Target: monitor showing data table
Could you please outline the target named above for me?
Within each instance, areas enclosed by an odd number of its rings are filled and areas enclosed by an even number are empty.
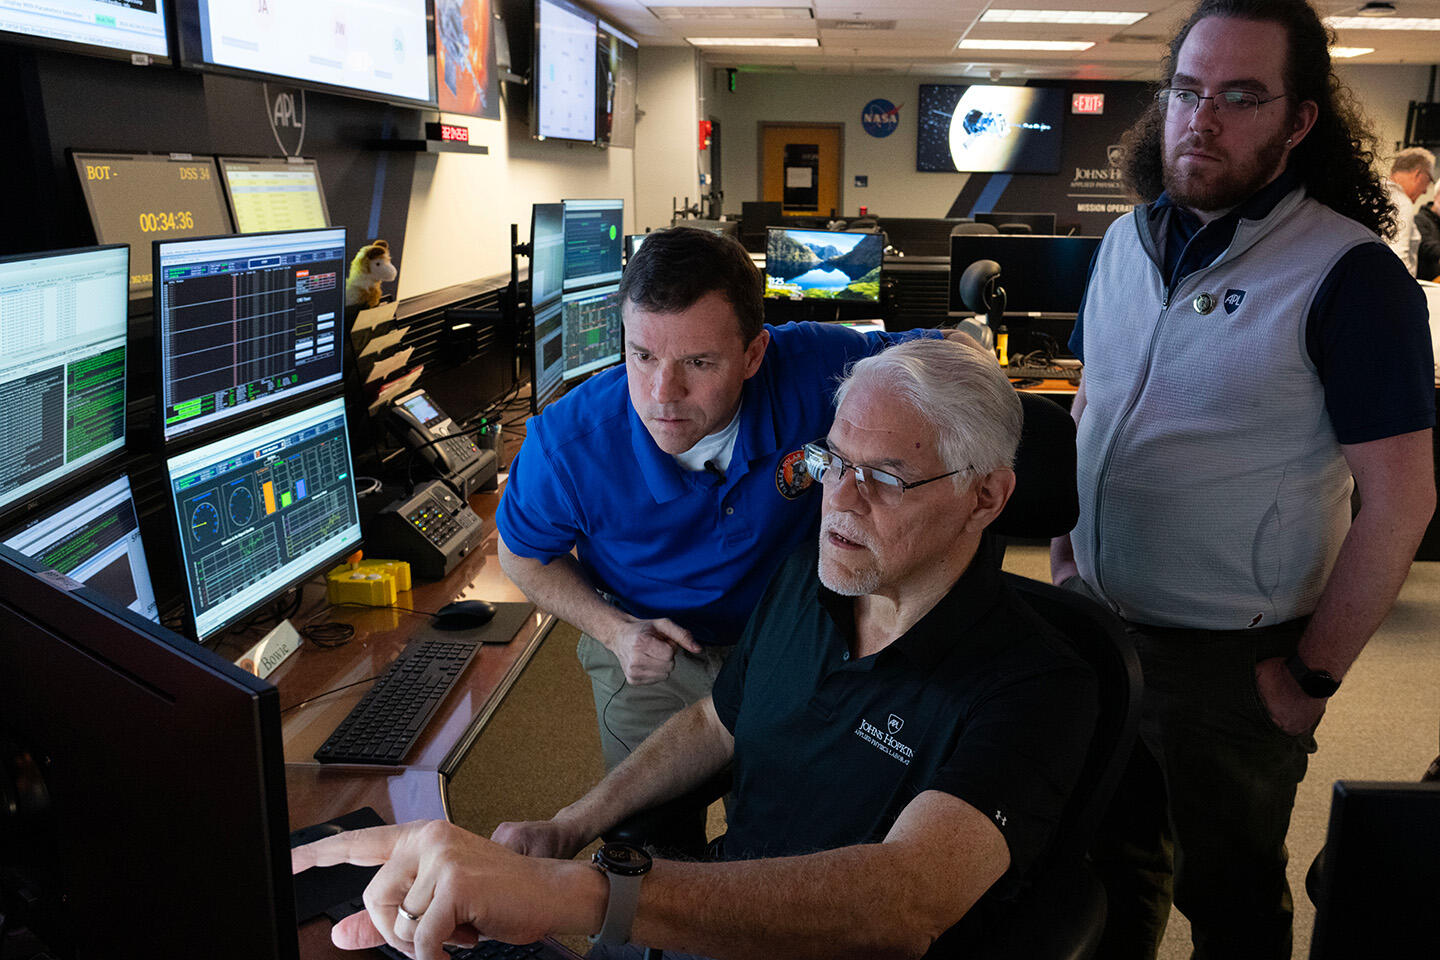
[[[564,266],[563,289],[567,291],[603,284],[618,282],[621,276],[624,238],[623,224],[624,210],[622,200],[587,200],[563,200]]]
[[[168,64],[171,60],[165,5],[154,0],[125,0],[117,3],[100,0],[0,0],[0,41],[12,42],[17,39],[32,44],[92,55],[120,59],[139,64]]]
[[[238,233],[256,233],[327,227],[330,221],[316,161],[309,159],[253,159],[220,157],[218,162]]]
[[[342,372],[341,327],[345,262],[345,230],[332,229],[155,243],[156,276],[155,315],[160,370],[159,405],[166,442],[193,431],[266,412],[270,405],[299,399],[312,392],[339,385]]]
[[[22,510],[27,502],[54,494],[58,485],[71,483],[123,450],[125,442],[128,276],[128,250],[121,245],[0,259],[0,431],[0,515]]]
[[[562,298],[563,380],[573,380],[597,371],[620,361],[623,355],[621,312],[617,284],[566,293]]]
[[[36,512],[3,537],[4,545],[44,564],[47,568],[99,591],[111,600],[158,623],[159,613],[138,523],[138,516],[128,476],[120,475],[50,509]]]
[[[175,155],[88,153],[72,151],[71,155],[99,244],[127,244],[132,251],[129,285],[131,299],[150,297],[152,277],[149,247],[153,240],[231,234],[231,220],[215,161],[209,157],[177,159]]]
[[[188,602],[197,639],[205,639],[357,547],[361,537],[343,399],[336,397],[169,458],[167,465]]]

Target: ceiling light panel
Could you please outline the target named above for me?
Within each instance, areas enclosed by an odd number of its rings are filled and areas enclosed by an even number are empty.
[[[1379,19],[1370,17],[1331,17],[1324,20],[1325,25],[1335,30],[1412,31],[1440,31],[1440,18],[1403,18],[1399,17]]]
[[[698,47],[819,47],[819,41],[814,38],[782,37],[685,37],[687,42]]]
[[[1374,52],[1374,48],[1364,47],[1347,47],[1338,46],[1330,48],[1330,52],[1331,58],[1338,58],[1345,59],[1358,57]]]
[[[814,19],[810,7],[788,7],[658,6],[649,8],[650,12],[659,19],[664,21],[681,20],[730,22],[739,21],[789,21]]]
[[[959,41],[956,48],[963,50],[1020,50],[1058,52],[1075,52],[1087,50],[1096,44],[1091,41],[1054,41],[1032,40],[980,39],[967,39]]]
[[[994,23],[1044,23],[1067,24],[1131,25],[1145,18],[1149,14],[1142,12],[1068,10],[1026,10],[993,8],[982,14],[981,22]]]

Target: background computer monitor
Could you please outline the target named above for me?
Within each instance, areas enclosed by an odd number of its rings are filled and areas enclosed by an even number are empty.
[[[1069,99],[1065,88],[982,84],[965,85],[921,84],[918,89],[916,167],[919,172],[960,172],[1059,173],[1063,123]]]
[[[1001,269],[1000,285],[1006,290],[1006,315],[1072,317],[1078,313],[1087,284],[1090,263],[1102,238],[1013,235],[952,235],[949,286],[949,308],[952,313],[968,311],[959,289],[960,278],[971,263],[987,259],[997,262]]]
[[[215,428],[263,413],[272,405],[340,384],[342,369],[342,313],[346,265],[344,228],[158,242],[154,243],[156,336],[160,379],[157,402],[166,442],[197,430]]]
[[[189,614],[197,639],[206,639],[286,591],[290,587],[355,549],[361,538],[351,456],[343,400],[337,397],[169,458],[166,465],[174,511]]]
[[[562,296],[563,360],[563,380],[573,381],[619,362],[623,355],[621,311],[617,283],[606,286],[567,292]]]
[[[563,315],[564,305],[560,300],[553,300],[548,303],[534,307],[533,317],[534,371],[532,383],[532,413],[537,413],[558,396],[564,385],[565,356]]]
[[[298,950],[278,694],[271,685],[83,587],[69,591],[57,585],[36,562],[0,545],[0,759],[23,784],[17,809],[0,810],[0,903],[9,933],[24,925],[60,957],[191,956],[198,946],[256,960],[296,960]]]
[[[159,621],[158,607],[139,528],[137,511],[127,474],[102,483],[54,507],[34,513],[14,529],[3,535],[3,544],[74,580],[89,586],[116,603],[155,622]]]
[[[531,255],[530,260],[531,302],[536,305],[546,303],[560,296],[564,279],[565,263],[565,247],[563,206],[560,202],[532,205]]]
[[[0,259],[0,409],[0,518],[24,512],[30,502],[57,495],[124,449],[125,441],[128,275],[128,250],[121,245]]]
[[[1440,782],[1417,783],[1340,781],[1334,784],[1328,833],[1315,894],[1316,917],[1310,956],[1313,960],[1350,960],[1357,957],[1416,957],[1435,953],[1434,917],[1440,885]]]
[[[1036,235],[1051,235],[1055,233],[1056,213],[1030,213],[993,211],[986,213],[976,212],[973,216],[974,222],[992,224],[1000,233],[1015,232],[1026,232]],[[1013,225],[1022,226],[1028,230],[1006,230]]]
[[[766,249],[766,297],[778,299],[815,299],[878,302],[885,239],[879,234],[871,233],[792,229],[772,227],[769,231]]]
[[[626,248],[625,252],[627,261],[635,256],[643,244],[648,234],[632,234],[625,237],[626,244]]]
[[[563,200],[564,262],[563,290],[568,291],[618,282],[622,272],[623,232],[623,200]]]
[[[151,263],[147,253],[152,240],[231,234],[231,221],[215,160],[205,157],[180,161],[169,156],[72,152],[71,157],[84,195],[97,241],[103,244],[127,244],[136,254],[130,262],[130,298],[147,298],[151,292]]]
[[[96,13],[94,0],[49,0],[41,5],[29,0],[0,0],[0,41],[8,43],[20,42],[72,52],[126,60],[164,64],[170,63],[170,44],[166,26],[167,12],[164,4],[148,3],[118,4],[103,16]]]
[[[635,116],[638,79],[638,41],[601,19],[596,28],[597,54],[596,102],[597,116],[596,140],[616,147],[633,148],[635,143]]]
[[[531,84],[534,98],[532,132],[539,139],[553,138],[593,142],[596,138],[596,96],[597,18],[586,10],[565,0],[535,0],[535,62]]]
[[[229,203],[238,233],[262,233],[328,227],[330,221],[317,163],[304,158],[268,159],[220,157],[218,161],[226,197]]]

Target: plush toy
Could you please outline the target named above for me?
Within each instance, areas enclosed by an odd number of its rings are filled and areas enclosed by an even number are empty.
[[[345,291],[345,302],[347,306],[359,305],[368,308],[378,305],[382,297],[381,284],[395,279],[398,272],[391,259],[387,242],[382,239],[377,239],[360,249],[350,264]]]

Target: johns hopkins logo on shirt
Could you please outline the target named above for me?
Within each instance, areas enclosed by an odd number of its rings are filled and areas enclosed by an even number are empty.
[[[854,734],[887,755],[905,765],[909,765],[914,755],[913,748],[895,738],[905,724],[904,719],[892,713],[888,717],[884,730],[862,717]]]
[[[899,117],[899,108],[887,99],[877,98],[867,103],[862,109],[862,127],[871,137],[881,138],[888,137],[898,127]]]
[[[1228,289],[1225,293],[1223,301],[1223,307],[1227,315],[1233,315],[1240,306],[1246,295],[1246,291],[1233,289]]]

